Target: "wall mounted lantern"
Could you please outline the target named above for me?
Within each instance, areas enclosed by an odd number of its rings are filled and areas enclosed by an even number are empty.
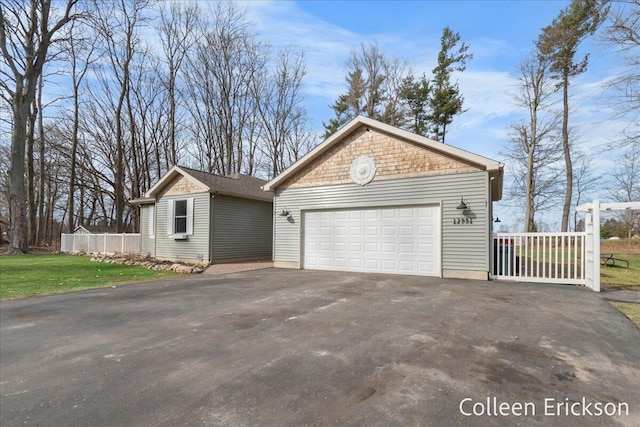
[[[280,214],[279,215],[279,216],[286,217],[290,217],[290,213],[285,207]]]
[[[468,209],[468,207],[466,203],[464,201],[462,197],[461,198],[460,204],[459,204],[456,209],[458,210],[462,210],[463,211]]]
[[[496,223],[501,223],[501,219],[500,221],[499,217],[496,216],[495,220],[493,221]]]

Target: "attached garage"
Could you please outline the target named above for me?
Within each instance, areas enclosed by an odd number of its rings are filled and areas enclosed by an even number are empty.
[[[501,199],[503,167],[502,163],[363,117],[357,117],[285,171],[263,187],[267,191],[274,191],[273,258],[276,267],[418,275],[442,277],[488,279],[490,263],[490,238],[492,231],[492,203]]]
[[[325,210],[312,210],[303,212],[304,241],[303,246],[304,255],[303,268],[314,269],[439,276],[439,206],[427,205],[415,206],[389,206],[362,208],[349,208]]]

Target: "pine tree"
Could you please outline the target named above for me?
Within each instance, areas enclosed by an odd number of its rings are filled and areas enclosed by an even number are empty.
[[[569,93],[568,89],[570,79],[586,71],[588,63],[588,54],[576,62],[576,56],[578,47],[584,38],[594,33],[605,18],[607,11],[602,2],[597,0],[573,0],[567,9],[563,10],[549,26],[545,27],[537,42],[539,53],[551,62],[550,69],[553,77],[559,81],[558,87],[562,89],[563,107],[562,134],[562,143],[565,161],[566,179],[566,189],[563,210],[561,229],[564,233],[568,230],[573,184],[573,170],[569,137]]]
[[[471,53],[467,53],[469,46],[464,43],[457,47],[460,40],[460,33],[455,33],[448,27],[444,27],[441,39],[441,49],[438,56],[437,66],[432,70],[433,80],[429,104],[431,111],[430,120],[432,124],[432,138],[444,143],[446,135],[447,127],[452,121],[454,116],[461,113],[464,99],[459,90],[458,82],[451,82],[451,76],[454,71],[464,71],[466,67],[466,62],[474,57]]]

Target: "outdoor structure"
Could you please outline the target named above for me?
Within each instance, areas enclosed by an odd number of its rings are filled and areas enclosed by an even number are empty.
[[[493,279],[582,285],[595,291],[600,292],[600,266],[617,262],[629,264],[627,260],[615,258],[613,254],[602,255],[600,247],[600,211],[640,210],[640,202],[602,203],[598,200],[577,207],[576,211],[585,213],[585,232],[530,233],[498,233],[494,235],[493,266],[491,275]]]
[[[61,233],[61,252],[70,253],[100,253],[104,254],[125,253],[139,253],[140,249],[140,234],[136,233],[96,233],[83,226],[79,226],[74,229],[74,233],[70,234]]]
[[[488,280],[491,263],[492,202],[502,199],[503,164],[493,160],[360,116],[350,122],[278,176],[264,186],[265,191],[274,191],[274,265],[279,267],[407,274]]]
[[[272,194],[261,189],[265,181],[251,176],[238,174],[222,176],[207,173],[175,165],[141,198],[129,201],[135,205],[140,205],[141,243],[140,251],[160,259],[209,262],[213,263],[272,259],[272,229],[273,217]]]
[[[61,233],[61,252],[72,253],[101,253],[105,254],[122,253],[138,253],[140,246],[140,234],[134,233],[115,233],[115,227],[105,226],[88,226],[78,225],[71,234]]]

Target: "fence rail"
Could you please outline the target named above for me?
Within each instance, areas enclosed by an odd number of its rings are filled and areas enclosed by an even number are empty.
[[[585,284],[585,267],[586,233],[580,232],[572,232],[570,233],[498,233],[493,236],[492,273],[493,278],[523,281],[574,284]]]
[[[106,254],[121,253],[140,253],[140,234],[134,233],[110,234],[112,233],[98,234],[63,234],[61,236],[61,252],[73,252],[100,253]]]

